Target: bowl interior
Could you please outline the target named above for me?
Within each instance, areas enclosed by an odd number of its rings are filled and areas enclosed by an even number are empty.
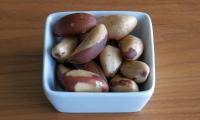
[[[155,72],[154,53],[154,48],[153,37],[152,24],[150,19],[148,15],[144,13],[140,12],[136,12],[118,11],[84,11],[91,14],[97,17],[106,15],[117,14],[125,14],[129,15],[134,16],[137,18],[138,22],[137,26],[131,34],[132,34],[142,39],[144,43],[144,52],[140,59],[141,60],[147,63],[150,67],[151,71],[149,76],[147,82],[140,86],[141,91],[139,92],[147,91],[153,89],[155,84]],[[54,59],[51,56],[51,49],[55,44],[55,38],[52,33],[52,29],[55,23],[61,18],[66,15],[77,12],[84,12],[82,11],[76,11],[72,12],[64,12],[54,13],[49,15],[46,21],[45,32],[44,54],[44,63],[43,76],[44,84],[54,91],[63,91],[63,89],[59,87],[55,79],[55,67],[56,63]]]

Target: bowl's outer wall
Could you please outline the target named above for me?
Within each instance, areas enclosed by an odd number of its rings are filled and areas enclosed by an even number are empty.
[[[55,109],[61,112],[76,113],[100,113],[121,112],[136,112],[141,110],[147,103],[150,99],[154,91],[155,87],[155,64],[154,45],[153,32],[151,20],[149,16],[145,13],[141,12],[123,11],[75,11],[73,12],[61,12],[50,14],[47,18],[45,25],[45,32],[44,53],[43,76],[43,87],[45,94]],[[50,51],[54,43],[54,38],[52,34],[52,30],[54,23],[62,17],[69,14],[73,13],[76,12],[86,12],[94,15],[98,17],[98,16],[115,14],[125,14],[129,15],[134,16],[138,19],[138,23],[132,34],[133,34],[139,37],[143,40],[145,47],[145,51],[142,58],[150,67],[151,71],[147,81],[144,86],[143,91],[139,92],[123,93],[79,93],[67,92],[61,91],[55,88],[55,76],[54,72],[55,68],[55,62],[51,56]]]

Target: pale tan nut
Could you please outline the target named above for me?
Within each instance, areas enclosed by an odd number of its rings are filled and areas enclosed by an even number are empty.
[[[119,49],[115,47],[108,45],[103,49],[103,50],[100,55],[100,59],[101,65],[105,74],[106,77],[113,77],[116,73],[120,66],[122,62],[122,57]]]
[[[107,28],[108,32],[109,39],[119,40],[126,36],[133,31],[133,30],[136,26],[137,24],[137,20],[134,16],[124,15],[111,15],[107,16],[103,16],[99,18],[98,17],[98,22],[104,24],[105,24],[106,28]]]
[[[107,80],[102,69],[101,69],[99,65],[98,65],[93,61],[91,61],[85,64],[77,65],[76,66],[75,64],[76,68],[85,70],[98,74],[107,82]]]
[[[71,69],[61,64],[58,64],[56,68],[56,74],[58,83],[60,84],[63,89],[64,87],[64,76],[67,72],[71,71]]]
[[[64,78],[65,88],[67,91],[76,92],[108,92],[109,88],[107,82],[99,75],[95,73],[84,70],[78,69],[80,70],[71,70],[70,72],[66,73]]]
[[[63,63],[64,61],[68,59],[77,46],[78,45],[78,41],[77,38],[73,37],[64,37],[66,38],[62,38],[62,40],[56,45],[52,48],[51,53],[54,58],[59,62]]]
[[[135,92],[139,91],[139,88],[137,84],[132,80],[121,76],[122,75],[117,74],[112,80],[111,78],[110,85],[110,90],[113,92]]]
[[[85,33],[91,29],[95,26],[97,22],[95,16],[92,15],[87,13],[74,13],[63,17],[59,20],[58,21],[55,25],[53,30],[55,35],[58,36],[72,36],[80,34]]]
[[[129,60],[136,60],[142,55],[143,51],[144,48],[143,43],[141,39],[137,37],[132,35],[129,35],[127,36],[121,40],[120,41],[119,43],[120,49],[124,58],[124,59]]]
[[[141,61],[127,61],[123,63],[120,69],[121,73],[126,77],[130,79],[133,79],[135,82],[140,84],[145,82],[146,81],[148,76],[150,72],[150,70],[149,66],[145,63]]]
[[[91,30],[82,41],[78,47],[75,50],[72,54],[69,60],[72,63],[77,64],[81,64],[86,63],[92,60],[96,57],[97,57],[100,52],[102,51],[106,44],[107,40],[107,35],[108,35],[106,27],[102,24],[99,24]]]

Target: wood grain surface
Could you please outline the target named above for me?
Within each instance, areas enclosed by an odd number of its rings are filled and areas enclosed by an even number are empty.
[[[85,120],[142,120],[196,120],[200,120],[200,46],[200,0],[164,0],[166,1],[150,0],[143,2],[139,0],[85,0],[87,1],[69,0],[61,1],[57,0],[0,0],[0,120]],[[70,10],[126,10],[143,11],[149,13],[152,18],[154,28],[156,59],[156,67],[157,79],[155,92],[152,99],[145,108],[141,112],[135,113],[105,114],[75,114],[59,113],[55,111],[44,95],[42,87],[42,68],[44,24],[46,17],[49,13],[60,11],[68,11]]]

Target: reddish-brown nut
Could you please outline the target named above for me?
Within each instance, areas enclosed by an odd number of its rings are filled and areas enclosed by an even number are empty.
[[[106,81],[107,81],[107,80],[102,70],[94,61],[89,61],[91,62],[85,63],[87,64],[77,65],[77,68],[92,72],[98,74]]]
[[[74,37],[66,37],[68,38],[63,38],[58,44],[53,47],[51,52],[53,57],[59,62],[63,63],[65,60],[69,58],[69,57],[72,53],[78,44],[78,40]]]
[[[105,24],[106,28],[107,28],[108,32],[109,39],[119,40],[126,36],[127,35],[131,32],[132,32],[135,27],[137,23],[137,19],[135,17],[127,15],[111,15],[107,16],[103,16],[98,19],[99,24],[100,23]]]
[[[108,45],[103,49],[103,50],[100,55],[100,59],[101,65],[105,74],[106,77],[113,77],[116,73],[122,62],[122,59],[120,51],[118,48]]]
[[[65,88],[64,87],[64,75],[72,69],[68,68],[61,64],[58,64],[56,70],[56,74],[58,83],[62,86],[61,87]]]
[[[81,64],[86,63],[92,60],[102,51],[106,44],[107,40],[107,30],[104,24],[99,24],[91,30],[86,36],[85,38],[75,50],[72,54],[69,60],[72,63],[77,64]]]
[[[135,92],[139,91],[139,87],[138,86],[133,80],[126,78],[125,78],[118,74],[119,75],[116,75],[112,80],[111,78],[110,86],[110,90],[113,92]]]
[[[67,91],[84,92],[107,92],[109,89],[107,82],[99,75],[95,73],[83,70],[79,70],[81,69],[77,70],[71,70],[70,72],[66,73],[64,78],[65,88]]]
[[[94,16],[87,13],[76,13],[72,14],[65,16],[58,21],[55,25],[54,27],[54,31],[55,35],[60,36],[68,36],[75,35],[83,33],[85,33],[95,26],[96,24],[96,18]]]
[[[120,39],[120,44],[119,44],[122,54],[124,58],[124,59],[129,60],[134,60],[138,59],[141,55],[143,51],[143,44],[142,40],[137,37],[136,37],[132,35],[129,35],[127,36],[121,40]]]
[[[139,83],[144,83],[146,81],[149,74],[150,70],[149,66],[145,63],[140,61],[127,61],[123,63],[120,69],[121,73],[126,77],[134,80],[135,82],[141,84]]]

